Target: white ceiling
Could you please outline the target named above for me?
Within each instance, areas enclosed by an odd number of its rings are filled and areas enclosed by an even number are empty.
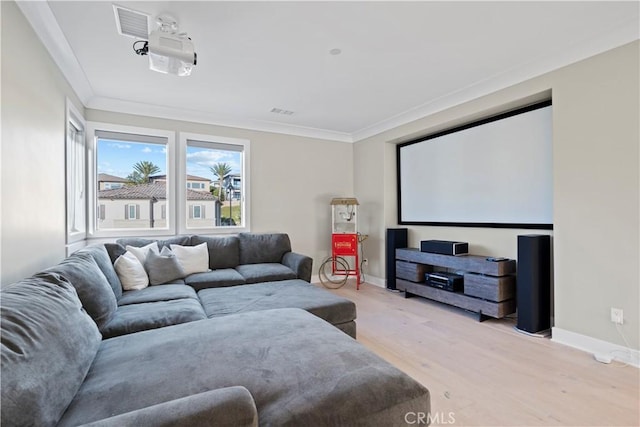
[[[156,16],[163,13],[171,14],[194,42],[199,61],[190,77],[178,77],[149,71],[147,58],[135,55],[131,45],[134,40],[118,34],[111,2],[81,1],[37,3],[22,2],[20,6],[87,107],[174,118],[347,141],[358,140],[419,117],[496,90],[639,38],[639,2],[263,2],[117,1],[120,5]],[[295,112],[289,116],[270,113],[273,107]],[[330,49],[341,48],[341,55],[330,55]]]

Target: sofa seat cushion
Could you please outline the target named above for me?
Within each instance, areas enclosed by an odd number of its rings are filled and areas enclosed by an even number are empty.
[[[75,426],[211,390],[237,385],[248,389],[256,404],[260,426],[405,425],[404,417],[408,411],[428,413],[430,403],[428,390],[345,334],[318,318],[297,308],[245,313],[127,335],[103,341],[85,381],[61,420],[60,426]]]
[[[72,284],[58,274],[45,273],[3,287],[0,296],[1,378],[0,424],[4,426],[47,426],[56,424],[80,387],[97,353],[101,340],[96,324],[84,311]]]
[[[306,310],[332,324],[340,324],[356,320],[356,306],[352,301],[333,294],[302,280],[297,279],[282,281],[261,283],[248,286],[200,290],[198,294],[208,318],[244,312],[266,310],[280,308],[298,308]]]
[[[102,334],[104,339],[136,332],[205,319],[206,317],[201,305],[196,299],[189,298],[166,301],[124,305],[119,307],[113,318],[102,331]]]
[[[147,303],[163,301],[167,301],[186,298],[197,299],[197,295],[194,289],[183,284],[167,284],[148,287],[141,290],[125,291],[122,296],[118,301],[118,306],[123,306],[133,304]]]
[[[258,264],[254,264],[240,265],[235,268],[245,280],[248,283],[254,283],[285,280],[290,279],[296,279],[297,277],[296,273],[291,268],[279,263],[262,263]]]
[[[201,273],[196,273],[186,277],[184,282],[189,286],[193,287],[196,291],[207,288],[212,288],[225,287],[245,284],[246,282],[243,276],[233,269],[220,269]]]

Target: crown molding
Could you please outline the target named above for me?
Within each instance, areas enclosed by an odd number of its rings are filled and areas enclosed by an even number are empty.
[[[54,15],[47,1],[16,1],[16,3],[55,62],[80,100],[86,106],[87,101],[95,94],[80,64],[71,48]]]
[[[489,78],[447,94],[441,97],[357,131],[351,134],[353,141],[358,142],[384,132],[423,118],[433,114],[495,92],[555,70],[640,39],[640,22],[637,16],[617,26],[608,33],[602,36],[577,43],[570,49],[537,58],[527,63],[502,72]]]
[[[570,49],[541,57],[455,91],[352,133],[298,126],[268,121],[245,119],[206,112],[139,103],[97,96],[92,87],[46,1],[16,1],[17,4],[85,107],[115,112],[134,114],[210,124],[214,125],[351,143],[360,141],[447,109],[495,92],[606,51],[640,39],[639,29],[640,23],[637,16],[612,28],[610,32],[600,37],[577,43]]]
[[[165,106],[141,103],[105,97],[93,97],[85,106],[92,109],[169,119],[208,124],[218,126],[244,129],[249,130],[282,134],[341,142],[352,143],[353,141],[350,134],[346,133],[267,121],[240,119],[236,117],[218,115],[204,111],[190,110]]]

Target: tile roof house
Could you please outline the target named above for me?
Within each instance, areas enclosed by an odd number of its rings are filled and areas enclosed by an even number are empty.
[[[136,228],[162,228],[167,226],[167,194],[165,181],[157,181],[144,184],[130,185],[114,189],[98,191],[98,228],[107,229]],[[219,223],[220,218],[220,201],[209,192],[186,189],[187,209],[187,227],[196,228]]]
[[[104,173],[99,173],[97,181],[98,181],[98,190],[108,190],[113,189],[120,188],[124,186],[128,183],[128,179]]]
[[[187,189],[199,191],[208,192],[211,184],[211,179],[194,175],[186,174],[187,182]],[[166,175],[155,175],[149,177],[150,182],[166,182]]]

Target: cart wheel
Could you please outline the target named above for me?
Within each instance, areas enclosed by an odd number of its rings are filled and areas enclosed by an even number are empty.
[[[319,275],[320,281],[326,288],[333,289],[337,289],[342,287],[347,282],[350,269],[346,260],[341,257],[328,257],[321,265],[319,269]]]

